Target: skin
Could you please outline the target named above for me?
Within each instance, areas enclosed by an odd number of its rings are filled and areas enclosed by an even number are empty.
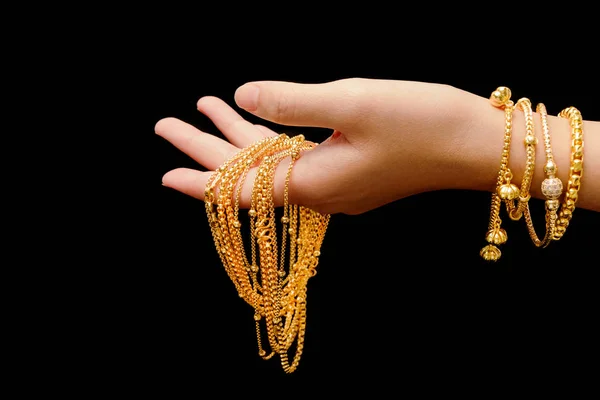
[[[239,107],[259,117],[282,125],[330,128],[333,134],[314,149],[304,153],[294,166],[290,184],[290,202],[306,206],[323,213],[360,214],[396,200],[422,192],[449,189],[494,191],[499,167],[504,128],[504,112],[490,105],[489,100],[451,86],[408,81],[378,80],[353,78],[319,84],[303,84],[267,81],[247,83],[236,90],[235,99]],[[277,134],[266,127],[249,123],[221,99],[209,96],[201,98],[197,104],[198,110],[209,118],[230,142],[224,141],[175,118],[166,118],[155,124],[157,133],[210,171],[202,171],[180,168],[167,172],[163,178],[163,185],[202,200],[206,183],[213,170],[242,148],[262,138]],[[584,171],[577,207],[600,212],[600,122],[584,121]],[[570,133],[568,120],[549,115],[549,124],[555,161],[558,166],[558,176],[567,186],[570,154]],[[509,165],[514,175],[513,183],[520,184],[525,164],[525,122],[521,110],[514,113],[513,136]],[[545,163],[541,124],[538,116],[534,113],[535,131],[539,139],[536,154],[536,170],[531,189],[532,198],[544,199],[539,186],[545,177],[542,167]],[[282,205],[283,184],[287,163],[282,162],[276,174],[275,197],[277,205]],[[248,207],[255,168],[247,178],[243,188],[241,207]]]

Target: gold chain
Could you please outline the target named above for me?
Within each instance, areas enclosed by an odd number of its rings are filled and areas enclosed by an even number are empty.
[[[237,289],[239,296],[254,308],[259,357],[267,360],[278,354],[285,372],[290,373],[297,369],[303,351],[306,328],[306,288],[308,280],[315,275],[321,247],[330,217],[307,208],[289,203],[289,187],[293,165],[303,152],[314,148],[316,144],[305,140],[301,134],[292,138],[282,134],[255,143],[237,153],[214,172],[209,179],[205,192],[205,206],[215,245],[225,270]],[[239,208],[243,185],[252,166],[257,166],[257,174],[253,183],[248,215],[250,220],[250,260],[248,260],[242,235]],[[284,184],[281,248],[277,249],[278,233],[273,194],[277,167],[285,158],[290,158]],[[295,353],[290,361],[288,353],[294,344]],[[270,347],[269,353],[264,349],[265,344]],[[266,340],[262,339],[266,331]]]
[[[574,107],[569,107],[559,112],[559,117],[568,118],[571,130],[571,145],[570,174],[561,208],[559,212],[553,239],[558,240],[563,236],[569,224],[575,209],[575,205],[578,199],[578,193],[580,189],[581,181],[583,170],[583,152],[584,148],[583,135],[583,120],[580,111]]]

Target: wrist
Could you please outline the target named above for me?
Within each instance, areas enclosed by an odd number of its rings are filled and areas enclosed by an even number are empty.
[[[456,178],[447,182],[446,188],[485,191],[494,191],[496,187],[497,177],[500,166],[505,124],[504,111],[492,106],[487,98],[465,92],[460,112],[464,118],[454,131],[449,153],[457,160],[452,175]],[[551,115],[547,116],[554,162],[558,167],[557,176],[566,188],[569,178],[571,147],[571,131],[568,119],[555,116],[561,110],[548,110]],[[517,109],[513,113],[511,146],[508,165],[513,175],[512,181],[520,186],[526,168],[525,119],[523,112]],[[530,190],[531,198],[545,199],[541,191],[541,183],[546,177],[544,170],[546,160],[541,120],[538,112],[533,113],[534,133],[538,140],[536,148],[535,166]],[[586,175],[583,189],[580,193],[578,205],[584,208],[597,209],[597,202],[593,199],[597,190],[591,182],[599,175],[600,163],[597,158],[587,155],[585,162]],[[594,146],[598,139],[596,132],[600,124],[586,120],[584,127],[584,141],[586,145],[586,153],[594,153]]]
[[[436,154],[436,166],[434,170],[434,181],[436,186],[431,189],[451,189],[489,191],[494,191],[499,167],[503,143],[504,119],[504,111],[494,107],[490,104],[488,99],[456,88],[457,93],[453,103],[453,118],[448,120],[448,125],[440,139]],[[523,136],[516,129],[520,122],[515,122],[513,126],[513,138]],[[517,142],[513,139],[513,145]]]

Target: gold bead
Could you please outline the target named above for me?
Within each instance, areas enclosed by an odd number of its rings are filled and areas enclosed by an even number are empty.
[[[249,216],[251,217],[255,217],[256,215],[256,210],[252,209],[251,208],[248,212]]]
[[[542,182],[541,189],[543,195],[548,199],[558,199],[562,193],[563,187],[562,182],[559,178],[553,177],[555,178],[547,178]]]
[[[233,225],[235,228],[239,228],[241,227],[241,223],[239,221],[235,221],[234,220]]]
[[[504,105],[509,101],[511,96],[511,92],[509,88],[502,86],[500,87],[499,87],[491,94],[490,99],[491,103],[496,107],[500,107]]]
[[[266,351],[262,349],[260,350],[259,350],[258,354],[260,357],[264,357],[266,355]]]
[[[500,258],[501,254],[501,251],[495,246],[491,244],[490,244],[486,246],[480,251],[480,253],[481,257],[487,261],[496,261]]]
[[[319,257],[321,254],[321,252],[317,250],[318,251],[314,251],[314,253],[313,253],[315,257]]]
[[[256,321],[260,321],[261,319],[261,315],[259,313],[255,313],[254,316],[254,320]]]
[[[294,233],[294,229],[293,228],[289,228],[288,231],[288,232],[290,235]]]
[[[555,211],[558,210],[559,206],[559,201],[555,199],[551,199],[553,200],[546,200],[546,208],[551,211]]]
[[[530,145],[536,145],[538,142],[538,138],[533,135],[526,135],[525,138],[525,144]]]
[[[545,173],[549,175],[555,175],[557,171],[557,167],[555,163],[553,161],[549,161],[545,164],[544,169]]]
[[[287,217],[282,217],[281,220],[282,223],[285,224],[289,223],[289,218]]]

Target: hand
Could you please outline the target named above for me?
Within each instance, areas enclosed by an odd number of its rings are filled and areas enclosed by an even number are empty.
[[[463,115],[468,110],[460,106],[476,96],[449,86],[417,82],[359,79],[346,79],[322,84],[299,84],[283,82],[258,82],[246,84],[237,90],[235,98],[238,106],[264,119],[283,125],[331,128],[334,133],[313,150],[304,153],[296,163],[291,176],[289,196],[290,202],[308,207],[323,213],[359,214],[407,196],[426,191],[450,188],[457,185],[457,178],[469,166],[460,161],[460,148],[467,122]],[[181,168],[165,173],[162,184],[199,199],[203,199],[205,185],[212,171],[238,151],[258,140],[277,134],[266,127],[249,123],[223,101],[214,97],[203,97],[197,103],[198,110],[210,118],[229,141],[224,141],[175,118],[166,118],[157,123],[156,132],[209,170],[205,172]],[[275,201],[282,205],[283,183],[287,162],[282,162],[276,174]],[[246,180],[242,195],[241,207],[248,207],[253,177],[252,171]]]

